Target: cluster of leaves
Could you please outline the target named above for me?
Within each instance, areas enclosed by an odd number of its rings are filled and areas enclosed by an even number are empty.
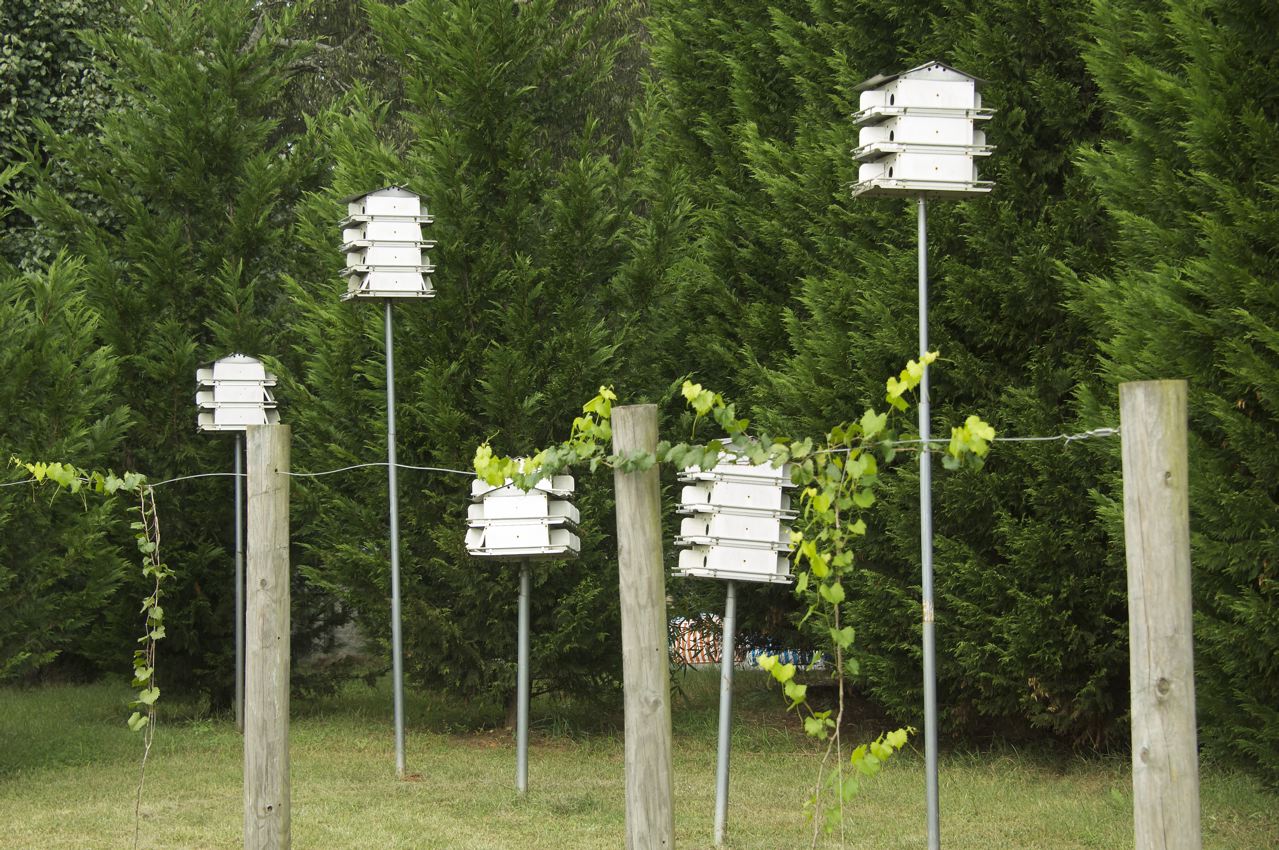
[[[479,477],[491,486],[502,486],[509,480],[522,489],[531,489],[546,476],[553,475],[577,465],[586,464],[593,473],[603,463],[615,466],[618,460],[617,456],[605,455],[604,448],[612,438],[611,409],[616,396],[611,387],[600,387],[598,394],[584,405],[582,414],[574,419],[568,440],[546,448],[530,458],[497,457],[488,441],[477,447],[473,460],[473,465]],[[643,459],[636,457],[631,463],[640,463]]]
[[[146,746],[149,751],[156,704],[160,694],[155,675],[157,642],[165,637],[164,610],[160,603],[164,581],[175,574],[160,557],[160,526],[152,489],[144,475],[130,471],[118,476],[113,472],[90,471],[63,462],[27,462],[15,457],[9,462],[25,471],[36,485],[47,483],[71,494],[107,496],[132,495],[138,502],[127,509],[139,515],[130,525],[141,557],[141,575],[150,582],[150,592],[143,598],[140,612],[145,616],[145,633],[137,640],[142,647],[134,651],[132,685],[137,691],[129,706],[134,710],[126,723],[132,731],[147,730]]]
[[[686,380],[681,393],[694,412],[692,434],[705,417],[715,422],[726,436],[706,443],[661,441],[653,453],[607,454],[605,444],[611,436],[610,413],[617,395],[607,386],[583,407],[583,415],[575,419],[569,439],[526,458],[499,457],[487,442],[477,448],[473,464],[478,476],[495,487],[509,482],[529,490],[541,479],[586,463],[593,470],[602,464],[627,472],[642,471],[662,462],[681,470],[696,467],[706,471],[728,461],[788,468],[802,508],[791,538],[796,579],[795,593],[807,606],[799,622],[831,650],[839,697],[837,707],[820,709],[808,702],[808,686],[797,681],[795,664],[781,664],[776,656],[764,655],[759,662],[781,686],[788,707],[802,716],[805,733],[827,743],[816,787],[808,802],[813,822],[831,832],[844,826],[844,804],[859,792],[861,779],[874,775],[888,758],[904,746],[913,728],[891,730],[874,741],[852,749],[845,761],[842,735],[845,683],[860,672],[857,659],[850,655],[856,637],[855,625],[843,620],[844,578],[856,568],[858,544],[868,531],[862,513],[875,503],[881,461],[887,465],[906,446],[920,447],[918,441],[902,440],[891,426],[890,413],[867,409],[859,419],[833,426],[819,446],[812,438],[793,440],[750,431],[750,420],[738,417],[736,408],[718,393]],[[948,468],[982,464],[996,432],[974,414],[954,429],[943,457]],[[910,409],[906,398],[917,389],[937,352],[928,352],[886,381],[886,401],[896,412]],[[824,793],[832,794],[836,805],[824,805]],[[833,753],[835,769],[826,769]]]

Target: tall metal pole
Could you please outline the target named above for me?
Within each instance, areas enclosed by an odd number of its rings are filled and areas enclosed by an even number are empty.
[[[234,596],[235,618],[235,721],[237,732],[244,733],[244,682],[245,660],[244,648],[245,608],[244,590],[245,586],[244,565],[244,514],[243,505],[244,479],[242,463],[243,437],[238,431],[235,435],[234,453],[234,493],[235,515],[234,526],[235,548],[235,589]]]
[[[529,645],[530,581],[530,570],[528,562],[524,561],[521,565],[518,607],[517,670],[517,719],[516,740],[517,750],[516,789],[521,796],[527,792],[529,702],[530,692]]]
[[[714,843],[717,848],[725,843],[728,796],[732,703],[732,682],[734,669],[736,586],[735,582],[727,581],[727,588],[721,649],[720,701],[719,710],[718,750],[716,774],[716,802],[714,826]]]
[[[933,591],[933,523],[931,497],[930,410],[929,371],[925,363],[920,388],[918,416],[921,444],[920,465],[921,544],[922,578],[922,636],[924,687],[927,825],[929,850],[940,850],[938,785],[938,741],[934,628],[935,618]],[[921,358],[928,350],[927,306],[928,302],[926,199],[922,194],[918,199],[918,261],[919,345]]]
[[[405,771],[403,685],[399,552],[398,500],[395,413],[394,364],[392,326],[392,300],[385,299],[385,343],[386,365],[388,484],[389,492],[391,577],[393,690],[396,761],[396,776],[403,778]]]

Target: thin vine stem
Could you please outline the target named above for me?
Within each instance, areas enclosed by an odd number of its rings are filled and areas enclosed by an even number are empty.
[[[149,561],[154,574],[154,582],[150,600],[153,606],[159,603],[163,573],[163,564],[160,557],[160,547],[161,537],[158,511],[156,509],[154,491],[151,486],[143,486],[139,493],[139,509],[145,538],[153,547],[145,555],[145,560]],[[143,734],[144,745],[135,802],[135,826],[133,848],[137,850],[140,841],[141,809],[148,761],[153,742],[157,722],[155,705],[153,701],[147,707],[147,722]],[[149,678],[151,688],[157,687],[155,668],[157,645],[148,610],[147,630],[145,652],[145,665],[152,671]]]

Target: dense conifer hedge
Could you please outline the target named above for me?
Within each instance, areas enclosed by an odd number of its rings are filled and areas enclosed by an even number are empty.
[[[994,154],[983,166],[998,188],[988,197],[929,204],[935,423],[977,411],[1004,435],[1049,435],[1114,424],[1117,382],[1159,376],[1190,380],[1198,681],[1203,739],[1277,771],[1279,619],[1276,615],[1276,367],[1279,356],[1279,58],[1275,9],[1206,0],[984,3],[694,0],[610,3],[468,0],[357,5],[331,0],[297,10],[238,0],[129,2],[107,33],[78,43],[69,33],[101,9],[67,0],[4,9],[25,58],[0,62],[0,93],[30,89],[37,99],[0,109],[0,142],[11,159],[41,142],[21,177],[4,253],[31,269],[0,274],[4,374],[0,449],[164,475],[229,468],[226,442],[194,434],[191,395],[195,364],[234,351],[275,356],[298,469],[380,460],[385,438],[381,305],[339,303],[338,198],[400,181],[423,194],[436,218],[437,298],[395,309],[401,461],[463,469],[479,440],[518,454],[563,437],[577,407],[602,383],[615,382],[623,398],[663,401],[686,374],[726,394],[773,433],[814,434],[882,399],[884,378],[916,350],[915,207],[910,201],[851,199],[858,82],[938,58],[984,79]],[[935,485],[940,696],[947,728],[957,735],[1047,736],[1090,747],[1124,743],[1127,705],[1126,609],[1117,441],[999,445],[984,471],[940,476]],[[512,681],[514,570],[467,559],[461,546],[466,479],[407,471],[401,478],[406,650],[411,684],[503,697]],[[0,492],[7,558],[0,585],[43,603],[34,620],[62,624],[37,641],[28,622],[0,618],[0,676],[33,676],[60,651],[99,665],[128,598],[110,518],[55,505],[51,514],[11,487]],[[377,642],[388,638],[385,482],[381,469],[297,482],[297,595],[303,624],[351,614]],[[857,624],[863,691],[898,719],[919,723],[917,479],[908,460],[883,499],[846,612]],[[608,479],[582,481],[583,558],[537,572],[534,594],[535,667],[545,689],[582,692],[611,682],[619,665]],[[208,481],[166,494],[168,559],[179,573],[164,652],[201,688],[225,695],[230,684],[230,487]],[[745,595],[743,631],[778,633],[794,627],[793,601],[776,590]],[[718,588],[683,583],[671,589],[682,611],[718,606]],[[94,557],[56,557],[83,539],[104,541]],[[670,404],[665,428],[679,438],[679,412]],[[48,533],[13,543],[35,522]]]

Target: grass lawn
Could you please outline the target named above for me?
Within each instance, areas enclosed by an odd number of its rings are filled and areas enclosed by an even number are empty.
[[[409,781],[395,781],[389,691],[354,686],[337,698],[295,702],[291,727],[293,847],[300,848],[465,848],[469,850],[595,850],[623,847],[623,767],[618,718],[585,718],[578,709],[547,701],[534,703],[528,798],[514,795],[514,748],[509,732],[474,730],[493,717],[492,709],[470,715],[466,707],[415,696],[407,700]],[[140,739],[125,729],[127,689],[120,684],[0,691],[0,848],[131,848]],[[943,843],[949,848],[1132,848],[1130,781],[1124,759],[1084,759],[1000,749],[993,752],[942,754],[940,777]],[[162,720],[147,772],[140,846],[147,848],[233,848],[241,845],[241,741],[229,719],[204,717],[189,707],[169,705],[170,720]],[[817,765],[813,747],[797,735],[758,675],[739,673],[729,817],[731,849],[807,848],[811,834],[801,809]],[[711,848],[714,797],[716,677],[702,672],[683,680],[686,697],[675,702],[676,843],[682,848]],[[906,752],[873,781],[849,812],[845,847],[883,849],[925,847],[922,755]],[[1279,849],[1279,800],[1243,774],[1209,766],[1201,772],[1204,848]]]

